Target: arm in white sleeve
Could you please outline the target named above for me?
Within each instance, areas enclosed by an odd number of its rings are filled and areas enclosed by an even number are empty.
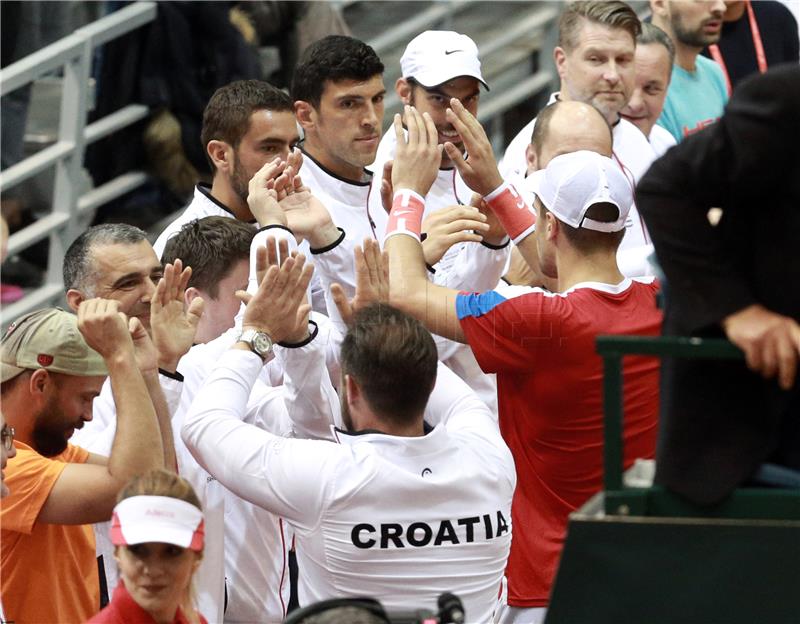
[[[510,240],[504,245],[496,247],[474,242],[463,243],[451,259],[447,253],[442,261],[435,266],[436,271],[432,278],[433,283],[456,290],[472,292],[482,292],[490,290],[495,286],[507,269],[511,251]]]
[[[340,283],[347,297],[352,298],[355,293],[356,280],[354,260],[354,250],[357,242],[348,238],[345,232],[340,227],[340,237],[331,245],[322,249],[311,249],[311,260],[315,268],[315,274],[319,277],[324,293],[328,315],[340,333],[344,333],[347,329],[330,294],[330,287],[332,283]]]
[[[315,326],[312,339],[305,345],[293,348],[275,346],[275,354],[284,369],[283,395],[289,419],[292,424],[292,436],[299,438],[333,439],[330,425],[342,426],[339,399],[332,385],[326,365],[325,352],[326,346],[320,338],[319,328]]]
[[[232,349],[223,354],[187,413],[182,431],[183,440],[198,463],[227,488],[240,497],[289,520],[301,531],[312,531],[317,528],[329,495],[329,487],[346,452],[341,446],[326,441],[289,439],[276,436],[242,421],[250,393],[263,364],[260,358],[252,352]]]

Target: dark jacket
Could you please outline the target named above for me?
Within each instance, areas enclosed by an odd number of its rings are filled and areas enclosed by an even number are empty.
[[[721,319],[756,302],[775,312],[800,320],[800,66],[786,65],[747,79],[736,89],[721,121],[678,145],[654,163],[637,188],[637,204],[649,230],[667,280],[666,334],[722,337]],[[749,371],[743,362],[668,360],[662,366],[662,406],[656,480],[697,503],[717,503],[751,475],[764,460],[800,467],[800,382],[790,392],[780,390],[775,380],[765,380]],[[722,208],[723,217],[715,228],[706,217],[711,207]]]

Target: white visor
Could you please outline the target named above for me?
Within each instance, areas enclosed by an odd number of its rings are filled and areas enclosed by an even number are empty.
[[[204,538],[204,522],[201,510],[188,502],[171,497],[142,495],[126,498],[116,505],[113,511],[111,533],[111,540],[114,545],[132,545],[150,542],[166,543],[197,551],[202,551]]]

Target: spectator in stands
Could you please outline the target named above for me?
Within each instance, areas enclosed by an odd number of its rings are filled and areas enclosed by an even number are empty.
[[[218,216],[208,216],[184,224],[178,232],[168,239],[161,259],[163,264],[173,264],[179,259],[193,270],[185,291],[184,300],[188,307],[195,298],[200,297],[204,302],[203,314],[198,323],[195,343],[204,343],[214,339],[232,327],[241,302],[236,296],[236,291],[245,291],[248,284],[250,247],[256,228],[239,220]]]
[[[193,603],[192,590],[192,579],[202,559],[205,539],[202,507],[190,484],[173,472],[154,470],[134,478],[120,493],[112,515],[111,540],[115,546],[114,558],[120,570],[121,579],[108,606],[90,620],[88,624],[118,624],[122,622],[145,621],[174,624],[206,624],[206,618],[197,611]]]
[[[120,313],[118,302],[101,299],[82,301],[77,316],[59,309],[38,310],[17,320],[2,339],[2,389],[4,416],[15,431],[16,456],[8,463],[6,479],[11,493],[4,501],[0,513],[2,548],[0,571],[3,579],[2,600],[9,618],[17,622],[83,622],[100,609],[99,581],[91,523],[109,519],[118,491],[134,475],[165,464],[165,432],[160,427],[140,369],[153,371],[157,365],[153,347],[141,323]],[[67,442],[72,432],[92,419],[92,403],[108,373],[120,422],[109,457],[92,454]]]
[[[756,72],[765,73],[769,67],[784,63],[797,63],[800,58],[800,46],[797,21],[789,8],[782,2],[770,0],[761,0],[754,2],[747,0],[726,0],[726,10],[723,16],[722,32],[718,43],[709,45],[702,54],[718,63],[725,77],[729,97],[733,88],[745,77]]]
[[[603,114],[613,131],[613,157],[634,187],[656,156],[647,139],[635,126],[620,116],[620,112],[630,98],[635,85],[635,69],[634,60],[636,40],[641,31],[640,22],[635,12],[625,2],[589,0],[569,3],[559,19],[559,39],[553,53],[560,80],[560,91],[551,95],[550,103],[557,100],[573,100],[593,105]],[[625,275],[636,276],[653,274],[647,259],[652,251],[648,235],[634,205],[631,209],[626,227],[626,234],[620,247],[625,256],[620,258],[620,267]],[[536,122],[535,118],[520,131],[507,147],[500,170],[506,179],[524,178],[527,168],[526,153]]]
[[[725,3],[721,0],[697,2],[681,2],[673,0],[651,0],[652,23],[668,34],[675,46],[675,56],[670,84],[662,113],[657,123],[667,129],[678,143],[687,136],[713,123],[721,116],[728,98],[724,77],[719,65],[700,55],[703,47],[717,42],[720,37]]]
[[[469,621],[490,621],[509,547],[510,530],[507,521],[515,479],[512,461],[489,410],[452,372],[440,365],[437,378],[437,353],[431,336],[417,321],[386,305],[372,305],[357,312],[342,348],[341,402],[347,431],[336,429],[337,442],[282,439],[243,422],[247,398],[260,370],[272,356],[269,342],[292,338],[298,327],[298,306],[311,275],[301,256],[286,260],[280,270],[271,269],[245,310],[243,326],[265,335],[261,342],[238,342],[222,356],[187,415],[182,436],[197,458],[224,485],[245,498],[284,517],[294,529],[298,540],[299,596],[302,604],[336,596],[373,595],[390,609],[405,609],[411,602],[431,609],[442,590],[455,591],[463,600]],[[425,436],[423,416],[426,407],[445,419]],[[380,264],[373,263],[367,274],[382,275]],[[376,243],[370,241],[367,249],[380,258]]]
[[[202,183],[196,186],[193,199],[181,215],[160,234],[154,245],[157,254],[162,255],[167,240],[186,223],[207,216],[233,217],[241,221],[254,223],[254,218],[247,204],[248,184],[253,175],[265,164],[272,161],[286,161],[297,170],[300,165],[299,158],[290,157],[299,138],[291,99],[282,91],[265,82],[257,80],[244,80],[231,83],[217,90],[209,101],[204,111],[201,138],[202,145],[213,174],[211,187]]]
[[[554,157],[545,169],[534,173],[536,197],[536,228],[532,235],[533,216],[525,202],[499,174],[488,139],[476,119],[453,98],[448,116],[467,147],[468,161],[448,142],[444,147],[471,187],[486,199],[526,258],[535,253],[544,274],[557,278],[560,297],[537,290],[506,300],[501,293],[463,294],[428,283],[419,238],[423,198],[435,176],[439,149],[434,122],[407,107],[408,140],[404,139],[398,115],[395,120],[398,149],[391,174],[395,196],[385,245],[391,258],[391,301],[423,322],[433,331],[469,344],[485,372],[497,372],[501,430],[514,455],[519,483],[512,512],[515,533],[506,574],[508,579],[507,604],[499,615],[499,622],[542,622],[570,514],[602,487],[602,363],[594,348],[598,334],[658,335],[662,318],[655,304],[656,285],[652,278],[636,282],[624,277],[617,266],[616,253],[632,198],[632,188],[612,159],[593,152],[581,151]],[[643,361],[626,363],[625,465],[630,465],[635,457],[654,455],[657,419],[658,363]]]
[[[620,112],[621,117],[636,125],[644,134],[659,157],[677,142],[668,131],[656,123],[662,112],[667,94],[674,62],[675,48],[670,38],[659,28],[648,22],[642,22],[642,33],[637,38],[637,44],[635,57],[636,77],[635,88],[627,104]]]
[[[665,332],[674,335],[725,336],[745,352],[747,362],[670,359],[664,363],[662,415],[656,481],[700,504],[716,504],[755,472],[764,461],[800,468],[800,383],[796,374],[800,353],[800,263],[796,248],[800,235],[800,152],[795,148],[800,131],[800,66],[788,65],[753,76],[737,87],[720,122],[669,151],[642,181],[637,192],[669,285],[665,316]],[[722,209],[722,218],[714,226],[707,217],[710,207]]]

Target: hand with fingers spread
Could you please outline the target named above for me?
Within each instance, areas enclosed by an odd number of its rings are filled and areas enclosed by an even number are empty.
[[[174,372],[180,359],[192,346],[197,330],[197,326],[203,311],[204,301],[199,297],[194,298],[187,309],[184,305],[184,293],[191,275],[191,267],[183,268],[181,260],[177,259],[174,264],[167,264],[164,269],[164,274],[157,286],[150,303],[151,327],[153,343],[158,353],[158,363],[159,367],[170,372]]]
[[[403,131],[400,116],[395,114],[394,127],[397,144],[396,152],[392,167],[391,176],[393,190],[410,189],[424,198],[438,175],[438,171],[441,161],[442,148],[438,143],[438,132],[429,114],[421,115],[413,106],[405,106],[404,113],[408,136]]]
[[[379,244],[374,239],[365,239],[363,249],[357,245],[354,251],[356,275],[356,287],[355,296],[348,300],[344,288],[338,283],[331,284],[331,293],[335,304],[344,322],[349,326],[355,313],[364,308],[375,303],[389,303],[389,260],[388,253],[380,250]]]
[[[469,157],[466,160],[460,150],[452,143],[448,142],[444,144],[444,149],[458,170],[460,175],[470,188],[482,196],[486,196],[503,184],[503,179],[498,170],[496,162],[491,145],[483,128],[476,118],[464,107],[458,99],[454,98],[450,100],[450,107],[446,112],[447,119],[459,133]]]
[[[255,293],[248,299],[243,318],[243,331],[253,329],[267,334],[273,342],[299,342],[298,337],[302,340],[308,333],[308,316],[311,306],[305,302],[307,289],[313,273],[313,266],[305,263],[305,256],[301,254],[294,254],[279,260],[277,245],[273,237],[268,237],[266,251],[256,256],[262,267],[257,267],[257,274],[263,272],[263,265],[269,265]]]
[[[96,351],[108,362],[115,359],[124,359],[134,357],[134,348],[127,317],[119,310],[119,301],[96,298],[82,301],[77,311],[78,328],[89,346]]]
[[[251,179],[248,186],[248,196],[247,201],[251,212],[261,226],[272,225],[281,225],[286,226],[286,217],[278,202],[278,192],[275,188],[277,182],[280,192],[285,192],[286,187],[294,177],[291,171],[286,175],[287,162],[274,160],[265,164]]]
[[[745,352],[747,364],[752,371],[761,374],[765,379],[777,376],[780,387],[785,390],[791,389],[795,381],[800,355],[800,325],[792,318],[775,313],[760,305],[756,304],[747,307],[725,318],[722,324],[728,338]]]
[[[299,176],[295,176],[295,181],[300,182],[296,186],[295,191],[279,202],[285,213],[288,227],[296,237],[307,239],[312,249],[320,249],[334,242],[339,236],[339,230],[335,225],[325,205],[304,186]]]
[[[462,242],[481,242],[483,238],[482,233],[487,232],[489,228],[486,217],[476,208],[472,206],[460,206],[456,205],[443,208],[432,213],[423,220],[422,231],[427,235],[422,244],[426,264],[431,266],[437,263],[452,245]]]

